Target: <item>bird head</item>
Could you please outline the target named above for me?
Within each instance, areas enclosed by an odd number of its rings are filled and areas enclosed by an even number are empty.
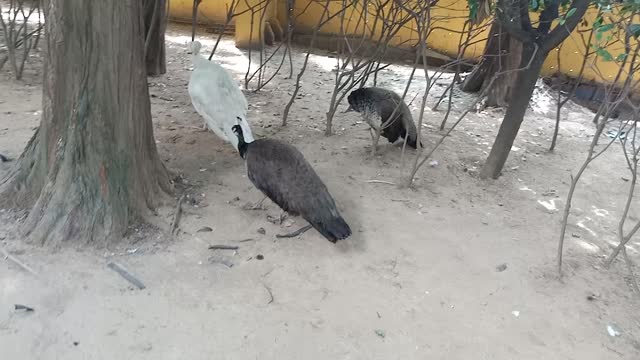
[[[356,89],[349,94],[347,98],[349,105],[348,109],[343,113],[345,113],[355,111],[360,113],[363,109],[363,105],[364,101],[363,96],[363,89]]]
[[[244,137],[243,130],[240,124],[236,125],[232,125],[231,130],[235,136],[235,140],[236,138],[238,142],[233,144],[237,149],[239,152],[241,157],[244,158],[248,147],[248,145]]]
[[[194,55],[194,56],[198,55],[202,45],[201,44],[199,41],[194,41],[190,43],[189,49],[192,55]]]
[[[240,139],[244,140],[243,136],[243,132],[241,126],[239,125],[233,125],[232,127],[232,131],[240,141]]]

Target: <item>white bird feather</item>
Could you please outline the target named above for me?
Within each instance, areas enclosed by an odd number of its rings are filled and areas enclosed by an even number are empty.
[[[207,127],[223,140],[232,144],[238,150],[238,140],[232,130],[232,126],[240,124],[248,143],[254,140],[252,133],[246,118],[248,103],[237,83],[222,66],[199,55],[201,45],[197,40],[191,43],[192,60],[194,69],[191,75],[188,87],[188,91],[193,105],[196,110],[205,120]]]

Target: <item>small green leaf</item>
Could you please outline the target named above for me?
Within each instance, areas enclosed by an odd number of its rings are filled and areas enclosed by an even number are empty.
[[[625,53],[621,53],[623,54],[619,54],[616,58],[616,62],[620,62],[624,61],[627,57],[627,54]]]
[[[600,33],[612,30],[615,26],[614,24],[606,24],[606,25],[599,26],[597,31]]]
[[[637,39],[640,35],[640,24],[630,24],[628,30],[631,34],[633,36]]]
[[[565,15],[559,18],[559,25],[564,25],[567,19],[568,18],[573,15],[576,11],[576,8],[572,8],[570,9],[565,14]]]
[[[603,23],[603,19],[602,16],[598,16],[594,22],[593,24],[593,28],[595,29],[599,28],[602,24]]]
[[[538,1],[536,0],[530,0],[530,5],[529,5],[531,10],[536,11],[539,9],[539,5],[540,5]]]
[[[602,61],[610,62],[608,61],[613,61],[613,57],[612,56],[608,51],[603,48],[598,48],[596,52],[598,56],[599,56],[604,60]]]
[[[468,1],[469,12],[470,10],[469,17],[471,19],[476,19],[477,17],[478,10],[479,6],[479,4],[478,0],[468,0],[467,3]]]

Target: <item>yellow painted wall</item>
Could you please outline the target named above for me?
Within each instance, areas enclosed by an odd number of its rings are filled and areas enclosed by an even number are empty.
[[[232,0],[203,0],[198,7],[198,23],[212,23],[225,24],[227,7],[230,6]],[[169,0],[169,15],[171,19],[189,22],[191,22],[192,14],[193,0]]]
[[[460,0],[440,0],[437,6],[433,7],[431,15],[433,31],[428,39],[428,46],[432,49],[453,56],[457,56],[460,36],[457,32],[461,31],[468,16],[467,2]],[[347,10],[343,19],[337,16],[323,25],[319,33],[324,35],[339,34],[342,25],[346,32],[354,35],[363,33],[365,26],[369,29],[373,28],[374,36],[380,34],[381,22],[375,20],[372,8],[366,14],[366,22],[359,20],[363,9],[359,5]],[[293,12],[296,32],[310,34],[317,25],[327,0],[296,0]],[[560,72],[570,76],[576,76],[581,65],[585,48],[579,34],[576,30],[562,45],[560,51],[561,63]],[[599,82],[613,80],[619,69],[615,62],[606,62],[599,59],[594,63],[587,66],[584,75],[585,80],[593,80]],[[232,0],[204,0],[200,6],[200,12],[210,20],[224,22],[226,8],[225,4]],[[408,23],[391,42],[392,46],[412,47],[417,44],[418,36],[415,30],[415,23]],[[170,16],[175,17],[191,18],[192,0],[170,0]],[[241,16],[235,19],[237,42],[248,41],[250,16]],[[275,17],[282,20],[286,18],[286,0],[271,0],[272,4],[268,11],[266,18]],[[464,57],[477,59],[481,56],[486,42],[480,41],[468,47]],[[557,71],[557,56],[553,51],[545,63],[543,74],[548,75]],[[590,9],[585,17],[587,25],[579,25],[577,30],[590,29],[597,13],[596,9]],[[329,4],[329,16],[336,14],[344,3],[340,0],[331,0]],[[618,43],[606,48],[614,57],[621,52],[622,44]],[[485,39],[488,34],[488,26],[476,39]],[[255,32],[261,28],[254,20],[254,43],[258,36]],[[531,13],[532,21],[537,18],[537,14]],[[258,3],[260,0],[249,0],[249,3]],[[588,32],[582,35],[586,41]]]
[[[260,46],[260,40],[262,25],[261,20],[268,20],[276,16],[278,6],[282,0],[271,0],[267,3],[262,0],[238,0],[236,10],[239,15],[232,18],[231,23],[235,25],[235,37],[236,45],[241,48],[256,47]],[[203,24],[222,24],[226,23],[227,10],[232,6],[232,0],[203,0],[198,7],[198,23]],[[169,17],[173,20],[191,22],[193,7],[193,0],[169,0]],[[256,4],[266,5],[265,9],[266,13],[262,18],[262,12],[254,12],[252,21],[252,11],[244,11]]]
[[[432,8],[431,17],[433,30],[427,40],[429,48],[457,58],[460,35],[469,12],[466,1],[454,0],[440,0],[437,6]],[[587,25],[580,25],[568,39],[560,46],[560,54],[561,62],[560,71],[567,75],[576,77],[579,71],[585,51],[585,47],[578,31],[590,29],[597,15],[597,10],[592,8],[586,15]],[[325,0],[297,0],[294,12],[296,18],[296,31],[311,32],[317,24],[324,9]],[[320,33],[327,35],[340,33],[341,24],[343,23],[347,32],[353,34],[362,34],[364,26],[357,23],[362,14],[362,7],[355,7],[346,11],[344,23],[339,15],[321,27]],[[608,62],[598,59],[595,64],[589,63],[584,72],[584,79],[600,82],[614,79],[619,70],[619,66],[614,62]],[[392,46],[411,47],[417,44],[418,38],[415,23],[408,23],[391,42]],[[466,58],[478,59],[482,54],[486,41],[482,41],[469,46],[465,54]],[[543,70],[543,75],[549,75],[557,72],[557,59],[556,52],[551,52],[545,64]],[[329,8],[329,14],[336,14],[342,6],[342,1],[331,1]],[[614,57],[621,52],[623,47],[621,43],[610,45],[607,49]],[[369,12],[368,27],[372,27],[375,22],[372,9]],[[486,39],[489,30],[487,26],[484,31],[477,36],[477,40]],[[531,13],[532,22],[537,20],[537,13]],[[375,33],[379,34],[380,23],[378,21]],[[588,37],[588,33],[583,33],[585,43]]]

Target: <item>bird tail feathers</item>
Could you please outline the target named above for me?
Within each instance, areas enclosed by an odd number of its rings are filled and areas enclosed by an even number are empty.
[[[342,240],[348,238],[352,233],[350,227],[342,217],[338,216],[337,218],[334,218],[328,222],[324,223],[310,223],[313,227],[332,243],[336,243],[338,240]]]

